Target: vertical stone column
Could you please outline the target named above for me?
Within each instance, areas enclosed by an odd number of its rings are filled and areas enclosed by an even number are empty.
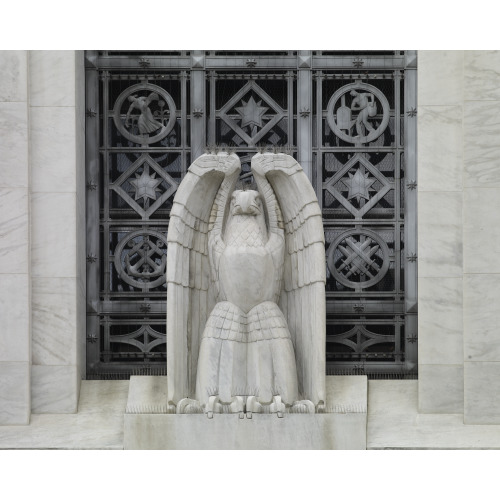
[[[315,185],[316,179],[313,180],[312,175],[312,119],[313,115],[312,102],[312,85],[311,83],[312,51],[299,51],[297,56],[298,64],[297,103],[297,140],[298,160],[312,184]]]
[[[206,91],[205,68],[205,58],[204,51],[193,51],[192,60],[191,83],[191,106],[190,115],[191,119],[190,123],[191,131],[191,161],[193,161],[205,152],[206,140],[206,129],[205,125],[206,117]]]
[[[464,224],[463,232],[464,242],[464,389],[465,395],[464,422],[470,424],[500,424],[500,314],[499,310],[500,290],[500,227],[499,223],[500,203],[500,51],[466,51],[464,58]]]
[[[31,400],[33,413],[71,413],[77,410],[80,381],[85,372],[85,190],[84,137],[85,129],[83,52],[70,51],[32,51],[29,55],[29,83],[31,198],[31,222],[32,306],[33,314],[32,341]]]
[[[463,413],[463,339],[462,304],[463,261],[462,220],[463,201],[462,164],[463,62],[464,55],[462,51],[418,51],[418,233],[419,369],[419,411],[425,413]]]
[[[30,417],[30,328],[31,318],[30,295],[29,218],[29,143],[28,118],[27,51],[0,51],[0,238],[0,425],[28,424]]]

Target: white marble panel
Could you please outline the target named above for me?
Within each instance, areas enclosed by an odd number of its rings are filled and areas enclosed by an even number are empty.
[[[166,376],[132,376],[130,379],[129,391],[126,410],[126,413],[167,413],[168,409],[167,401],[168,399],[168,381]]]
[[[33,193],[31,198],[32,216],[32,275],[48,277],[77,277],[76,249],[76,193]]]
[[[446,414],[447,413],[463,413],[464,403],[464,372],[463,365],[427,365],[419,364],[418,383],[419,405],[419,412],[424,413]]]
[[[0,274],[0,362],[12,361],[13,362],[30,362],[30,301],[29,278],[28,274]]]
[[[462,192],[419,192],[418,211],[418,273],[419,277],[462,277]]]
[[[77,327],[78,323],[77,310],[77,298],[79,294],[79,285],[76,278],[53,278],[41,277],[32,279],[32,305],[33,311],[32,334],[32,362],[36,365],[75,365],[77,348]]]
[[[30,415],[30,367],[28,362],[0,362],[0,425],[25,425],[29,423]]]
[[[0,429],[0,449],[123,449],[123,415],[125,411],[129,381],[82,381],[78,413],[74,414],[32,414],[30,425],[25,427],[15,426],[5,426]]]
[[[77,371],[76,366],[48,366],[32,365],[31,370],[31,383],[32,387],[31,396],[32,413],[73,413],[77,411],[78,401],[78,384],[81,382],[77,375]]]
[[[367,411],[367,396],[368,382],[366,376],[326,376],[325,383],[326,394],[325,409],[326,412],[356,413],[362,413]]]
[[[418,359],[421,364],[463,364],[463,311],[462,296],[463,282],[462,278],[418,278],[418,301],[419,305],[418,318]]]
[[[500,101],[470,101],[464,103],[464,187],[500,187],[500,158],[499,154],[500,146]]]
[[[0,135],[1,139],[0,144],[0,186],[5,187],[28,187],[28,108],[26,102],[0,102]]]
[[[19,274],[20,273],[27,273],[29,268],[29,232],[28,209],[28,193],[26,188],[0,188],[0,274],[5,273]]]
[[[464,416],[460,414],[419,414],[417,410],[417,401],[418,381],[387,381],[369,380],[369,397],[367,431],[367,449],[500,449],[500,425],[464,425]]]
[[[75,106],[75,51],[66,51],[30,51],[29,58],[30,82],[30,100],[32,106]]]
[[[419,105],[448,105],[461,104],[463,97],[463,51],[439,51],[418,51],[418,69],[417,73],[418,81],[418,101]]]
[[[462,106],[420,106],[418,116],[418,185],[419,191],[457,191],[462,189],[462,151],[463,147],[462,140]]]
[[[464,307],[463,311],[464,325],[464,361],[500,361],[500,337],[498,304],[500,300],[500,274],[473,274],[464,276]]]
[[[464,225],[463,229],[464,249],[464,273],[500,273],[500,227],[498,221],[498,214],[500,210],[500,188],[469,188],[464,190]]]
[[[30,116],[32,192],[76,192],[76,187],[76,128],[75,109],[71,107],[32,107]]]
[[[0,54],[0,101],[23,102],[27,101],[28,88],[27,85],[27,51],[20,51],[2,50]]]
[[[464,422],[467,424],[500,424],[500,362],[470,362],[466,361],[464,364]]]
[[[464,100],[500,100],[500,51],[495,50],[493,51],[474,51],[464,51]]]

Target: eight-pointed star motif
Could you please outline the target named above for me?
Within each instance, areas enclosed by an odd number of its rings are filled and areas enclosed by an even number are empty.
[[[262,100],[256,102],[252,95],[247,102],[242,100],[242,106],[235,109],[241,115],[242,119],[241,126],[242,128],[249,125],[253,125],[259,127],[263,127],[262,119],[264,114],[270,108],[261,106]]]
[[[342,181],[347,187],[349,191],[347,199],[350,200],[353,198],[356,198],[359,204],[361,197],[367,200],[371,199],[370,198],[368,190],[377,179],[369,178],[369,173],[362,174],[359,168],[354,174],[349,173],[349,179],[342,178]]]
[[[134,187],[136,191],[135,196],[135,201],[142,197],[145,202],[147,197],[156,200],[157,196],[156,192],[161,190],[157,187],[162,183],[162,179],[155,178],[156,174],[154,172],[151,177],[145,169],[140,176],[136,173],[136,179],[131,179],[130,182]]]

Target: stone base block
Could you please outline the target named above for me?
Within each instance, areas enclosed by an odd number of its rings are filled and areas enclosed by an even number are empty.
[[[208,419],[204,414],[191,414],[179,415],[166,413],[167,385],[167,377],[131,377],[126,413],[124,417],[124,449],[131,449],[285,449],[366,449],[367,378],[362,376],[353,377],[331,376],[326,379],[326,408],[328,413],[316,414],[286,414],[280,419],[277,415],[253,414],[251,418],[239,418],[239,414],[214,414],[213,419]]]
[[[166,414],[125,414],[124,419],[124,449],[189,449],[193,450],[242,449],[248,450],[283,449],[366,449],[366,414],[331,414],[310,415],[300,414],[286,414],[282,419],[274,415],[253,415],[252,419],[240,419],[237,414],[231,415],[225,414],[215,415],[212,420],[201,414],[184,415]]]

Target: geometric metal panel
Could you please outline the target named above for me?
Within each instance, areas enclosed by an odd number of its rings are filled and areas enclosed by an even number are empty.
[[[250,162],[253,155],[263,148],[281,148],[299,160],[311,179],[322,208],[326,247],[327,372],[332,373],[365,373],[369,376],[415,373],[417,361],[416,246],[416,144],[416,120],[408,110],[416,107],[416,58],[413,52],[391,51],[206,51],[108,52],[87,52],[87,261],[87,373],[91,377],[136,373],[142,367],[164,373],[166,361],[166,240],[173,197],[191,161],[207,147],[228,147],[240,157],[242,169],[241,183],[251,182]]]

